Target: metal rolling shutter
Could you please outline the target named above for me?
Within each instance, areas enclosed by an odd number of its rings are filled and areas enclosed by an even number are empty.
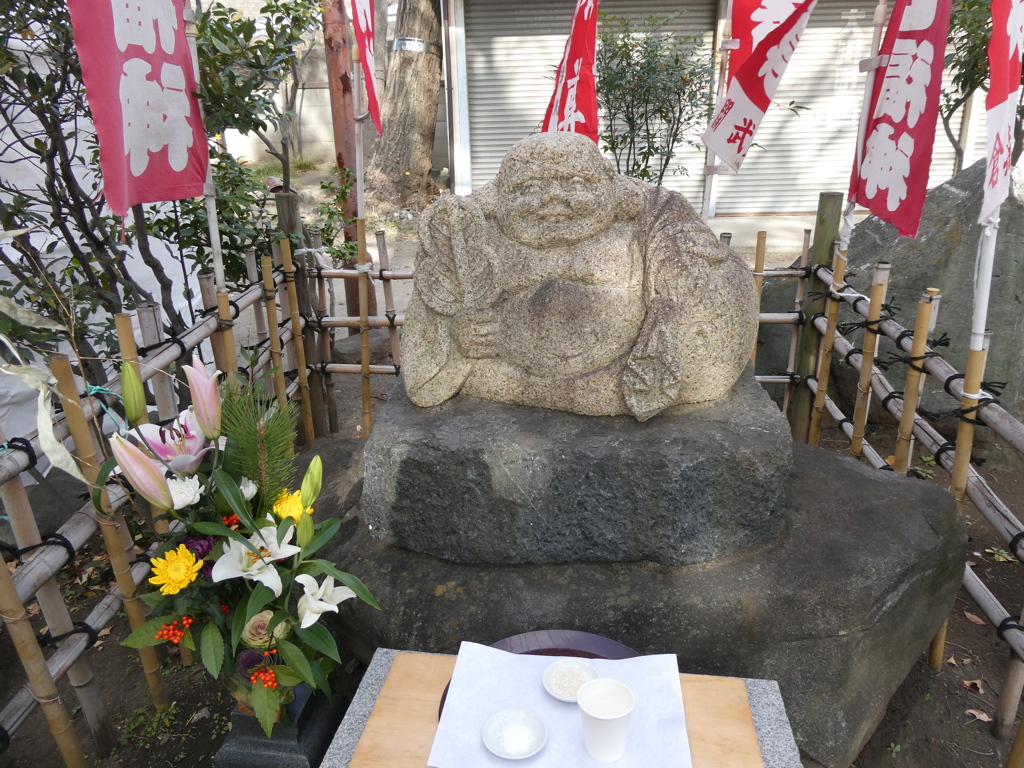
[[[502,156],[513,143],[535,131],[542,119],[553,89],[553,72],[561,58],[575,4],[575,0],[465,0],[465,13],[469,113],[473,188],[477,189],[495,176]],[[682,34],[704,33],[706,46],[711,46],[716,4],[710,0],[683,3],[666,0],[638,3],[625,0],[605,0],[599,4],[602,10],[615,15],[656,15],[662,18],[683,8],[687,11],[673,25]],[[666,185],[684,192],[698,207],[702,186],[703,152],[690,150],[681,153],[680,161],[689,169],[689,177],[671,173],[666,177]]]

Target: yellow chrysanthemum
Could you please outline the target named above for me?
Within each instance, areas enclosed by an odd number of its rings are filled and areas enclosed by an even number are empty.
[[[196,578],[203,565],[203,561],[196,559],[195,555],[181,543],[177,549],[169,551],[162,557],[153,558],[151,562],[154,575],[148,580],[150,584],[159,585],[161,594],[168,595],[176,594],[193,582]]]
[[[313,511],[312,507],[303,508],[301,500],[301,489],[290,494],[284,490],[274,504],[273,510],[278,519],[283,519],[288,516],[297,522],[302,518],[303,514],[311,514]]]

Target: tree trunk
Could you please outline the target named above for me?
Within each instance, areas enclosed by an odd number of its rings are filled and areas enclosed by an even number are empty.
[[[426,50],[395,50],[390,53],[386,87],[381,106],[383,132],[374,155],[366,171],[366,191],[380,212],[392,212],[402,207],[420,211],[437,196],[437,187],[429,177],[440,85],[441,65],[440,11],[439,0],[399,0],[395,39],[409,40],[408,47]]]

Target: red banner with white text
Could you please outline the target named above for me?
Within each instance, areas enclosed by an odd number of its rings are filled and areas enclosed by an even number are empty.
[[[194,95],[197,89],[183,17],[184,0],[69,0],[76,48],[80,57],[87,98],[98,138],[104,195],[111,209],[123,218],[132,204],[172,200],[202,195],[207,171],[208,151],[198,103]]]
[[[925,200],[941,92],[941,81],[952,0],[897,0],[879,53],[884,65],[875,70],[874,85],[863,144],[858,155],[862,159],[852,174],[849,199],[869,209],[872,213],[896,227],[903,236],[916,237]]]
[[[598,126],[596,84],[593,70],[595,57],[597,25],[598,0],[578,0],[573,15],[571,31],[565,47],[563,57],[556,74],[556,84],[541,127],[542,132],[553,132],[558,131],[579,133],[598,143]]]
[[[753,137],[769,106],[793,54],[817,0],[805,0],[795,5],[787,18],[771,28],[742,64],[737,68],[724,97],[716,107],[710,124],[702,137],[706,146],[734,171],[738,171],[753,141]]]
[[[367,108],[378,134],[381,134],[381,123],[376,81],[374,50],[374,0],[352,0],[353,8],[353,23],[356,42],[359,50],[367,101]]]
[[[991,0],[992,34],[989,42],[988,53],[990,72],[990,85],[986,98],[987,135],[986,154],[988,160],[984,190],[984,196],[979,223],[984,223],[995,213],[1008,194],[1013,142],[1013,130],[1016,117],[1024,48],[1024,3],[1019,0]]]
[[[738,46],[730,50],[728,75],[730,83],[735,74],[751,54],[763,41],[767,35],[790,18],[796,9],[801,4],[801,0],[733,0],[732,21],[731,27],[734,44]]]

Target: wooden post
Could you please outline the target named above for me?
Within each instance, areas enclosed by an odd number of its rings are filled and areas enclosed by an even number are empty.
[[[323,375],[324,394],[326,401],[329,430],[331,434],[338,432],[340,427],[333,376],[330,372],[325,371]],[[328,316],[328,291],[327,280],[319,272],[316,279],[317,293],[317,317],[321,321]],[[320,357],[323,362],[328,364],[333,361],[333,344],[334,334],[332,328],[325,328],[321,323],[320,330]],[[322,236],[320,230],[313,230],[312,237],[314,252],[319,253],[323,247]]]
[[[270,332],[269,336],[274,385],[279,408],[283,408],[287,402],[286,387],[282,362],[280,328],[278,326],[278,318],[276,300],[276,287],[274,279],[273,264],[270,256],[263,256],[261,260],[262,275],[264,292],[264,300]]]
[[[1010,659],[1003,681],[1002,691],[999,697],[994,713],[994,719],[992,725],[992,732],[998,739],[1008,739],[1012,735],[1019,703],[1024,686],[1024,663],[1011,650]]]
[[[289,300],[291,325],[301,402],[302,423],[305,434],[305,443],[308,450],[315,447],[315,431],[313,420],[307,371],[303,344],[298,342],[302,337],[302,326],[299,313],[295,282],[296,276],[291,254],[290,242],[286,239],[281,239],[280,244],[284,273],[284,283]]]
[[[871,395],[871,377],[877,344],[882,306],[885,300],[890,272],[890,264],[886,262],[878,262],[875,267],[868,314],[862,346],[862,356],[859,383],[853,418],[853,428],[851,442],[851,451],[856,457],[861,455]]]
[[[1006,768],[1024,768],[1024,723],[1018,730],[1006,763]]]
[[[308,376],[308,386],[310,405],[316,437],[327,437],[330,433],[324,390],[324,374],[321,364],[323,360],[323,348],[317,336],[318,330],[309,322],[302,331],[302,341]],[[295,258],[296,280],[294,284],[302,314],[308,318],[319,317],[319,301],[313,301],[315,282],[311,285],[309,276],[316,273],[311,267],[316,264],[314,252],[308,251]],[[318,334],[323,335],[324,331],[320,329]]]
[[[295,341],[293,336],[286,344],[282,344],[282,349],[284,370],[289,371],[297,367],[295,356]],[[286,289],[277,293],[277,299],[280,304],[280,313],[283,323],[288,322],[290,317],[289,295]],[[283,270],[282,250],[280,241],[276,241],[271,244],[275,267],[279,267]],[[276,330],[280,334],[280,327]]]
[[[101,495],[101,510],[97,510],[96,517],[131,627],[134,631],[146,621],[143,605],[135,593],[136,589],[128,559],[122,546],[119,528],[126,528],[123,516],[117,515],[111,507],[105,489]],[[57,381],[57,387],[61,397],[67,422],[84,476],[91,483],[95,482],[99,468],[95,449],[81,405],[68,359],[65,355],[55,354],[46,359]],[[171,705],[159,667],[159,661],[154,647],[138,649],[143,668],[154,704],[158,711],[166,711]]]
[[[916,316],[910,362],[907,371],[903,398],[904,404],[899,426],[894,456],[894,470],[901,475],[906,475],[910,464],[910,457],[913,441],[913,424],[925,376],[923,369],[923,358],[927,345],[927,339],[932,320],[933,306],[939,295],[939,290],[935,288],[928,288],[919,302]]]
[[[833,281],[828,290],[828,298],[825,309],[826,321],[826,330],[822,340],[816,371],[817,385],[807,440],[809,445],[817,445],[820,434],[820,423],[825,411],[825,400],[831,369],[832,354],[835,342],[835,332],[837,327],[840,301],[837,297],[844,283],[846,262],[846,254],[834,247],[833,272]]]
[[[794,389],[793,376],[796,370],[796,362],[800,333],[800,323],[792,325],[789,355],[787,359],[787,372],[790,376],[790,381],[786,384],[782,409],[783,414],[789,415],[789,408]],[[797,281],[794,310],[798,315],[804,311],[804,294],[808,278],[804,277]],[[801,269],[806,270],[809,256],[811,236],[811,229],[805,229],[799,265]]]
[[[257,337],[257,343],[262,343],[267,340],[269,336],[265,311],[262,298],[254,304],[254,320]],[[258,281],[258,274],[255,249],[247,249],[245,252],[245,258],[247,278],[252,284]],[[253,370],[253,374],[258,374],[262,371]]]
[[[67,712],[61,700],[55,683],[46,665],[46,660],[40,648],[29,620],[29,616],[17,595],[11,575],[5,564],[0,569],[0,613],[7,627],[28,679],[32,694],[39,703],[62,758],[67,768],[87,768],[88,764]]]
[[[720,242],[724,245],[731,246],[731,242],[732,234],[731,232],[723,232],[720,236]]]
[[[368,439],[372,426],[371,403],[369,330],[368,319],[368,308],[369,268],[366,251],[365,226],[365,219],[359,217],[357,221],[358,239],[358,267],[360,323],[360,342],[362,377],[363,437]]]
[[[102,755],[109,755],[118,742],[118,738],[90,666],[88,661],[83,655],[68,670],[67,674],[87,721],[92,738],[98,752]],[[18,475],[0,487],[0,500],[8,517],[16,544],[20,548],[38,544],[42,541],[26,490]],[[74,630],[74,624],[56,580],[52,578],[39,587],[35,595],[52,637]],[[5,434],[0,429],[0,442],[6,442]]]
[[[832,256],[833,244],[838,234],[842,210],[843,194],[835,192],[820,193],[809,263],[811,267],[828,264]],[[813,324],[813,316],[822,311],[825,300],[824,296],[810,296],[814,293],[823,294],[827,287],[815,276],[811,276],[805,290],[805,319],[798,348],[796,374],[803,379],[815,373],[819,339]],[[799,386],[793,393],[790,418],[793,439],[806,443],[808,437],[814,396],[809,387]]]
[[[754,276],[755,288],[757,296],[757,306],[760,313],[764,275],[764,269],[767,233],[764,231],[757,232],[757,242],[755,255]],[[751,366],[756,370],[757,339],[756,338],[751,355]]]
[[[197,274],[199,283],[202,303],[206,313],[218,312],[218,301],[216,287],[214,281],[214,276],[212,272],[203,271]],[[215,363],[218,370],[226,371],[223,336],[218,329],[210,337],[210,341]]]
[[[240,383],[236,374],[238,370],[237,351],[234,339],[233,322],[228,292],[224,291],[217,291],[218,324],[222,340],[222,350],[225,368],[217,368],[224,372],[227,386],[234,391],[238,390]]]
[[[162,368],[150,381],[160,421],[176,417],[179,412],[177,400],[174,391],[173,378],[168,370]],[[153,303],[144,303],[139,305],[137,313],[144,345],[151,346],[160,342],[163,336],[160,319],[160,307]],[[126,347],[120,336],[122,356],[125,360]]]

